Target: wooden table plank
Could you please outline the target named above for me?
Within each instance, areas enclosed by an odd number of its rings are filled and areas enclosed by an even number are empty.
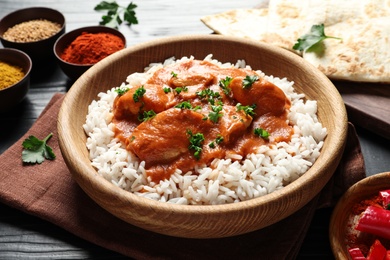
[[[52,224],[4,205],[0,203],[0,259],[82,259],[86,258],[101,259],[127,259],[121,255],[105,249],[83,240]],[[236,8],[253,7],[261,1],[257,0],[238,1],[234,0],[215,1],[203,0],[190,0],[186,1],[172,0],[159,1],[155,0],[132,1],[138,5],[137,12],[140,24],[131,28],[121,27],[126,36],[129,45],[135,44],[165,36],[184,34],[208,34],[212,32],[198,20],[201,16],[225,11]],[[17,141],[31,126],[49,101],[52,95],[57,92],[66,92],[71,86],[72,82],[56,67],[53,71],[42,70],[43,76],[34,78],[27,98],[16,108],[9,113],[0,114],[0,153],[4,152],[7,148]],[[17,9],[32,6],[47,6],[64,12],[67,23],[67,31],[83,26],[96,25],[100,19],[101,14],[93,12],[92,8],[99,2],[90,0],[81,1],[69,0],[65,1],[49,0],[0,0],[0,18],[6,14]],[[333,256],[330,250],[327,232],[331,209],[318,210],[297,259],[329,259]],[[369,175],[390,170],[390,141],[362,128],[358,128],[358,132],[366,162],[367,171]],[[118,1],[118,3],[127,4],[127,1]]]

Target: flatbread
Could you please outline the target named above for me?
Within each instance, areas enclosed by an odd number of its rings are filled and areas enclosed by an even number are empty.
[[[368,24],[366,19],[360,18],[351,19],[341,22],[327,28],[326,33],[332,35],[342,32],[342,42],[337,40],[329,39],[322,42],[324,46],[324,52],[319,54],[308,52],[303,52],[303,58],[318,68],[330,78],[334,79],[365,82],[390,82],[390,19],[387,17],[372,18]]]
[[[268,9],[264,8],[265,9],[238,9],[225,12],[213,15],[206,16],[201,18],[201,21],[212,30],[216,33],[224,35],[232,36],[236,36],[248,38],[256,38],[266,32],[268,25]]]
[[[325,1],[317,0],[270,0],[268,8],[256,9],[247,9],[233,10],[223,13],[202,17],[201,21],[215,32],[224,35],[230,35],[248,38],[264,42],[290,50],[298,54],[321,70],[330,78],[354,81],[375,82],[390,82],[390,68],[388,64],[390,53],[389,43],[390,33],[390,0],[329,0]],[[292,49],[297,39],[310,31],[311,26],[316,24],[325,24],[325,35],[343,38],[341,40],[327,39],[323,42],[325,49],[323,53],[319,54],[307,52],[301,53]]]

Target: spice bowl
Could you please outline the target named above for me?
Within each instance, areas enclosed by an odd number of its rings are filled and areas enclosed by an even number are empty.
[[[10,13],[1,19],[0,24],[0,40],[4,47],[18,49],[29,55],[34,64],[46,64],[55,61],[52,49],[55,42],[65,31],[65,16],[60,12],[51,8],[41,7],[32,7],[30,8],[20,9]],[[29,29],[33,26],[40,29]]]
[[[4,48],[0,50],[0,57],[1,67],[5,66],[5,71],[0,70],[0,82],[4,82],[6,75],[2,75],[2,73],[6,73],[13,78],[15,77],[14,72],[9,69],[14,69],[21,70],[23,74],[18,78],[16,83],[12,83],[8,86],[3,88],[0,87],[0,113],[4,112],[20,103],[24,99],[28,92],[30,84],[30,74],[32,67],[32,62],[29,56],[25,53],[19,50],[10,48]]]
[[[58,38],[54,45],[54,49],[53,50],[59,65],[62,70],[70,79],[75,80],[96,63],[107,56],[126,47],[126,38],[121,32],[113,28],[102,26],[90,26],[76,29],[65,34]],[[111,37],[109,38],[103,38],[105,37]],[[64,56],[66,52],[66,57]]]
[[[373,236],[366,234],[362,234],[354,229],[357,222],[358,217],[357,213],[353,210],[358,204],[364,200],[368,200],[383,190],[390,190],[390,172],[384,172],[369,176],[351,186],[340,199],[333,211],[331,218],[329,229],[329,237],[332,250],[336,259],[351,259],[348,250],[350,248],[349,244],[357,244],[361,243],[356,238],[367,240],[366,251],[371,247],[367,239],[368,238],[373,239]]]

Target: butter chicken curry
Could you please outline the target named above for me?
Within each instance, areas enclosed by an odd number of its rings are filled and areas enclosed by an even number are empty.
[[[157,70],[149,80],[141,86],[131,86],[126,89],[118,89],[118,96],[114,103],[114,112],[115,136],[125,144],[127,149],[135,154],[141,161],[145,161],[146,174],[156,183],[164,179],[168,179],[177,168],[186,173],[197,165],[209,165],[216,158],[224,159],[230,154],[238,154],[244,158],[247,154],[254,153],[258,147],[284,141],[290,141],[294,129],[287,122],[287,113],[291,103],[280,88],[257,75],[255,71],[249,69],[233,68],[223,68],[207,61],[189,60],[171,65]]]

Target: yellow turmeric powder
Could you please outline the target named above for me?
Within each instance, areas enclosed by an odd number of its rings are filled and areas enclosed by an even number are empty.
[[[21,67],[11,65],[7,63],[0,61],[0,90],[4,89],[16,83],[21,80],[24,76],[25,75]]]

